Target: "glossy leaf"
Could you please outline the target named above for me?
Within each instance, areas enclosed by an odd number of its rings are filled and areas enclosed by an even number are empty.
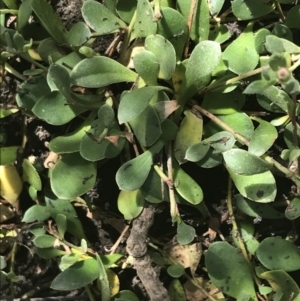
[[[201,141],[202,137],[203,125],[203,120],[200,114],[196,112],[192,111],[186,111],[185,114],[186,115],[181,122],[179,130],[176,137],[175,144],[174,142],[175,157],[180,164],[184,163],[186,162],[185,155],[186,157],[186,152],[191,145],[197,144]]]
[[[205,157],[205,156],[208,152],[210,147],[210,145],[205,143],[206,142],[202,142],[191,145],[187,150],[184,159],[192,162],[196,162],[201,160],[201,159]]]
[[[161,123],[156,111],[152,106],[148,106],[140,115],[130,121],[129,123],[133,130],[139,142],[142,146],[150,146],[154,144],[158,139],[162,133],[161,127],[160,123]]]
[[[223,157],[227,167],[231,169],[233,171],[238,174],[245,175],[251,175],[263,173],[270,169],[272,167],[269,163],[255,155],[252,154],[244,150],[240,149],[232,149],[223,153]]]
[[[26,210],[24,215],[22,221],[26,223],[31,223],[36,221],[41,222],[45,221],[46,220],[50,217],[50,212],[48,211],[46,206],[38,204],[31,206],[30,208]]]
[[[175,186],[176,190],[180,196],[184,198],[185,200],[194,205],[199,204],[203,199],[203,192],[201,188],[194,179],[193,179],[182,169],[177,165],[178,166],[174,166],[174,170],[173,173]]]
[[[77,22],[79,23],[74,24],[68,33],[67,36],[68,43],[72,46],[78,47],[79,46],[85,43],[90,38],[91,34],[91,33],[88,27],[85,23],[81,22]]]
[[[201,106],[208,111],[213,114],[222,115],[232,114],[239,111],[244,106],[246,97],[242,93],[240,90],[236,89],[231,92],[227,93],[215,92],[211,92],[205,93],[204,98],[204,99]]]
[[[140,190],[129,191],[125,191],[121,190],[119,194],[118,201],[117,200],[119,210],[123,215],[126,220],[131,220],[137,217],[142,211],[144,207],[144,198]]]
[[[153,163],[151,151],[147,151],[139,156],[127,162],[120,167],[116,175],[116,181],[120,189],[127,191],[132,191],[137,189],[141,187],[145,181],[150,171],[152,165]]]
[[[255,130],[250,140],[249,148],[248,149],[249,153],[253,154],[257,156],[260,156],[266,153],[266,151],[272,147],[274,143],[278,136],[277,130],[276,129],[273,125],[268,122],[261,119],[254,119],[259,122],[259,125]]]
[[[293,40],[293,34],[291,30],[285,25],[280,23],[276,23],[272,31],[272,34],[276,35],[278,37],[286,39],[292,42]]]
[[[284,218],[284,214],[280,212],[275,210],[273,207],[268,204],[261,203],[255,202],[246,198],[243,197],[243,196],[239,194],[234,196],[234,199],[239,210],[251,217],[257,218],[258,217],[269,219],[277,219]]]
[[[195,229],[191,226],[181,221],[182,222],[177,223],[177,239],[178,243],[182,245],[186,245],[190,243],[194,240],[196,233]]]
[[[135,69],[138,74],[142,77],[146,84],[150,86],[153,85],[153,86],[157,85],[157,80],[159,69],[159,62],[155,54],[147,50],[143,50],[135,55],[133,59]]]
[[[289,204],[287,207],[285,211],[285,215],[287,219],[292,220],[293,220],[299,217],[300,215],[300,199],[299,197],[295,197]]]
[[[0,165],[7,165],[13,163],[17,158],[19,146],[10,146],[8,147],[0,147]]]
[[[87,25],[95,31],[100,34],[107,34],[112,32],[117,29],[122,28],[126,28],[126,24],[121,20],[114,15],[111,11],[102,4],[93,0],[88,0],[90,1],[85,1],[81,9],[83,17]]]
[[[135,118],[143,112],[146,108],[150,102],[153,97],[157,94],[160,89],[161,91],[163,87],[144,87],[124,94],[121,98],[121,101],[119,106],[118,115],[118,119],[121,124],[129,121]]]
[[[96,259],[89,259],[77,262],[65,270],[56,277],[51,284],[52,289],[64,291],[75,290],[85,286],[91,283],[100,276],[100,271]]]
[[[211,244],[206,254],[205,261],[209,277],[212,282],[216,287],[221,288],[222,292],[230,296],[238,299],[240,295],[243,291],[247,293],[253,300],[257,300],[252,276],[248,264],[240,251],[232,246],[226,242],[216,242]]]
[[[80,143],[85,133],[90,127],[96,115],[96,112],[92,112],[89,116],[82,124],[79,128],[72,132],[66,135],[56,137],[50,141],[49,148],[52,151],[58,154],[65,153],[67,153],[78,152],[80,147]]]
[[[175,50],[176,54],[176,61],[181,60],[184,47],[187,37],[187,25],[183,16],[176,10],[169,7],[162,7],[161,12],[163,17],[158,23],[157,33],[163,36],[171,42]]]
[[[171,78],[175,70],[176,60],[176,55],[175,50],[173,46],[167,39],[160,35],[156,34],[154,35],[148,35],[145,41],[145,49],[151,51],[156,57],[159,63],[159,71],[158,76],[159,78],[167,80]]]
[[[223,53],[222,58],[224,62],[228,69],[237,74],[240,74],[248,72],[254,69],[257,65],[259,60],[259,56],[257,52],[256,52],[254,35],[252,31],[253,25],[254,24],[250,23],[248,25],[239,37],[235,40],[227,47]]]
[[[300,251],[297,246],[290,242],[281,238],[277,237],[268,237],[263,240],[260,244],[256,252],[256,255],[258,259],[264,266],[270,270],[282,270],[288,272],[295,271],[300,269]]]
[[[291,8],[288,12],[286,16],[285,24],[290,28],[300,28],[300,5],[296,5],[292,7]]]
[[[123,21],[127,23],[131,23],[129,22],[131,21],[133,16],[136,9],[137,4],[137,0],[120,0],[122,1],[118,1],[116,5],[116,9],[118,13],[118,14]]]
[[[266,15],[271,12],[275,9],[275,5],[270,5],[267,1],[253,0],[235,0],[233,1],[232,2],[232,11],[235,16],[239,19],[244,20],[248,20],[261,17]]]
[[[27,24],[30,17],[32,13],[31,0],[26,0],[21,3],[18,11],[17,24],[17,28],[18,32],[22,32],[21,31],[25,26]]]
[[[70,199],[75,198],[83,194],[92,188],[95,182],[97,173],[95,164],[86,160],[81,157],[79,153],[73,153],[65,155],[61,160],[56,163],[52,171],[50,181],[52,190],[59,198],[66,199]]]
[[[153,10],[151,4],[147,1],[137,1],[136,18],[130,37],[130,42],[134,39],[143,37],[147,37],[148,35],[155,34],[157,29],[157,23],[152,21],[154,20],[154,15]]]
[[[23,172],[22,177],[23,181],[28,183],[34,187],[37,191],[40,191],[42,188],[42,183],[39,175],[37,171],[30,161],[29,160],[25,158],[22,163]]]
[[[277,191],[275,179],[271,172],[269,171],[263,173],[251,175],[245,175],[237,174],[232,170],[227,167],[227,169],[234,183],[240,194],[247,198],[256,202],[264,203],[268,203],[274,201]]]
[[[66,36],[67,32],[61,20],[55,12],[51,5],[45,0],[31,0],[31,5],[34,12],[37,16],[41,22],[44,27],[49,33],[58,43],[63,44],[67,41]]]
[[[128,69],[119,63],[112,59],[102,56],[85,59],[78,63],[73,69],[71,73],[71,84],[85,87],[90,88],[97,88],[106,86],[110,84],[121,82],[135,82],[137,75],[136,73]]]

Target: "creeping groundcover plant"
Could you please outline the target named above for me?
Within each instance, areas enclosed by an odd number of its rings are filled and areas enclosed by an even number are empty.
[[[23,274],[16,269],[18,254],[27,252],[19,238],[21,228],[27,227],[32,245],[28,247],[31,255],[46,260],[55,272],[48,286],[48,292],[58,291],[65,297],[70,290],[84,295],[86,299],[107,301],[170,300],[253,300],[300,301],[300,168],[300,122],[300,2],[293,0],[132,0],[76,1],[77,17],[66,23],[73,1],[64,1],[67,13],[63,16],[53,1],[39,0],[0,0],[1,79],[3,86],[9,79],[17,81],[17,87],[8,101],[2,93],[0,113],[3,124],[0,140],[0,194],[1,282],[10,283],[8,297],[23,297],[16,289]],[[113,247],[97,250],[88,235],[89,229],[78,213],[79,208],[92,220],[105,220],[106,209],[93,203],[92,193],[114,164],[118,164],[112,186],[118,190],[118,198],[110,200],[110,206],[126,220]],[[50,132],[41,152],[47,156],[34,157],[29,127],[34,122],[48,128]],[[6,128],[17,120],[21,128],[21,140],[6,136]],[[159,235],[149,230],[161,221],[153,218],[162,211],[171,228],[160,227]],[[127,284],[137,275],[144,291]],[[209,199],[210,190],[220,190],[220,200]],[[212,183],[205,179],[213,170],[218,170]],[[103,52],[96,47],[97,41],[106,45]]]

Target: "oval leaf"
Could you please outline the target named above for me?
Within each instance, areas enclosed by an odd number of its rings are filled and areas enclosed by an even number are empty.
[[[299,197],[295,197],[290,203],[287,207],[285,211],[285,215],[287,219],[292,220],[293,220],[299,217],[300,215],[300,199]]]
[[[136,218],[142,211],[144,207],[144,198],[140,190],[136,190],[132,191],[120,191],[120,193],[118,199],[118,207],[119,211],[123,214],[126,220],[130,220]]]
[[[216,287],[220,288],[222,292],[227,294],[232,297],[238,298],[242,291],[247,292],[250,297],[254,300],[257,300],[252,275],[248,265],[245,259],[240,251],[232,246],[226,242],[216,242],[211,244],[206,254],[205,260],[207,271],[212,282]]]
[[[142,186],[146,179],[150,171],[153,162],[152,155],[150,151],[146,151],[141,155],[127,162],[120,167],[116,175],[116,180],[118,185],[121,190],[132,191],[138,189]]]
[[[70,199],[75,198],[85,193],[92,188],[95,183],[96,179],[97,169],[95,164],[86,160],[81,157],[79,153],[73,153],[64,156],[61,160],[56,163],[52,171],[50,180],[52,189],[56,196],[63,199]]]
[[[8,147],[1,147],[0,150],[0,165],[7,165],[13,163],[17,158],[19,146],[12,146]]]
[[[40,191],[42,188],[42,183],[39,175],[35,168],[28,159],[24,158],[22,164],[23,172],[22,177],[23,181],[25,181],[31,185],[38,191]]]
[[[136,73],[125,67],[116,61],[107,57],[99,56],[85,59],[78,63],[73,69],[71,73],[71,84],[91,88],[97,88],[106,86],[110,84],[121,82],[135,82],[137,75]]]
[[[296,245],[288,241],[278,237],[268,237],[261,242],[256,252],[256,255],[258,259],[264,266],[270,270],[282,270],[288,272],[295,271],[300,269],[300,249],[298,249]]]
[[[177,224],[177,239],[178,243],[182,245],[186,245],[190,243],[194,240],[196,233],[195,229],[191,226],[184,223],[185,222],[180,222],[178,223]]]
[[[65,270],[56,277],[51,284],[52,289],[64,291],[75,290],[85,286],[91,283],[100,276],[100,271],[99,266],[96,259],[91,258],[93,259],[89,259],[77,262]]]

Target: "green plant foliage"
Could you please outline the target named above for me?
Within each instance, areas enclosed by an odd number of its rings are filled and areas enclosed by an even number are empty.
[[[49,248],[54,246],[56,240],[55,237],[54,237],[50,235],[43,235],[36,237],[33,241],[34,245],[39,248]]]
[[[244,213],[248,216],[256,218],[259,217],[269,219],[277,219],[284,218],[284,214],[276,210],[268,204],[258,203],[243,197],[243,196],[239,194],[234,196],[235,201],[237,206],[240,211]]]
[[[234,15],[238,18],[242,20],[247,20],[264,16],[271,12],[275,9],[275,5],[271,5],[266,0],[265,2],[258,0],[235,0],[233,1],[232,2],[232,10]]]
[[[196,233],[195,229],[191,226],[183,222],[179,222],[181,223],[177,223],[177,239],[178,243],[182,245],[186,245],[190,243],[194,240]]]
[[[144,198],[140,190],[136,190],[132,191],[120,191],[120,193],[118,199],[118,207],[119,211],[123,214],[126,220],[130,220],[135,218],[142,212],[144,205]]]
[[[42,183],[39,175],[35,168],[32,164],[28,159],[24,159],[22,165],[23,171],[23,173],[22,177],[23,181],[29,183],[35,190],[40,191],[42,188]]]
[[[263,54],[267,52],[266,48],[265,47],[266,37],[272,33],[267,29],[265,28],[262,28],[255,32],[254,37],[255,48],[258,54]]]
[[[97,88],[106,86],[110,84],[121,82],[128,81],[134,82],[137,78],[137,74],[111,59],[106,57],[102,57],[98,57],[88,58],[83,60],[76,65],[73,69],[71,73],[71,85],[77,85],[89,88]]]
[[[240,74],[248,72],[254,69],[257,65],[259,60],[259,56],[256,50],[255,45],[255,40],[254,35],[252,31],[253,27],[253,23],[249,23],[241,35],[228,46],[223,53],[222,58],[224,62],[228,69],[237,74]]]
[[[299,250],[296,245],[288,241],[278,237],[268,237],[261,242],[257,250],[256,255],[258,259],[264,266],[270,270],[282,270],[287,272],[299,270],[300,268],[300,254]]]
[[[266,37],[266,49],[271,53],[278,53],[287,52],[291,54],[296,53],[300,53],[300,47],[293,43],[285,39],[276,37],[277,36],[271,35]]]
[[[174,264],[170,266],[167,269],[167,273],[174,278],[178,278],[181,277],[184,273],[184,267],[182,265],[178,264]]]
[[[67,39],[69,44],[73,46],[79,46],[83,44],[90,38],[91,34],[91,33],[88,27],[85,23],[81,22],[78,22],[71,28],[67,35]]]
[[[56,196],[63,199],[71,199],[83,194],[93,187],[94,183],[95,183],[97,170],[95,164],[86,160],[81,157],[79,153],[72,153],[66,155],[60,160],[56,164],[51,174],[50,183],[51,181],[51,187]]]
[[[298,298],[296,297],[300,295],[300,290],[297,284],[290,275],[285,272],[286,271],[279,270],[275,270],[273,271],[268,271],[261,274],[260,275],[261,278],[267,280],[275,292],[282,293],[281,299],[280,300],[284,301],[288,301],[291,297],[289,296],[293,295],[295,301]]]
[[[22,32],[20,31],[24,28],[28,21],[32,12],[31,1],[32,0],[26,0],[22,2],[18,10],[17,27],[18,32]]]
[[[216,242],[211,244],[206,254],[205,261],[210,280],[219,288],[222,288],[222,291],[230,296],[238,299],[243,292],[247,293],[251,299],[249,300],[257,300],[254,287],[253,279],[252,279],[248,264],[242,254],[236,249],[226,242]]]
[[[55,278],[51,284],[51,288],[57,290],[65,291],[78,289],[92,282],[100,276],[100,270],[96,259],[91,258],[84,260],[75,263],[61,273]]]
[[[264,203],[268,203],[274,201],[277,192],[275,179],[271,172],[267,171],[263,173],[250,175],[244,175],[235,173],[234,171],[227,167],[227,169],[234,183],[240,194],[249,199],[256,202]]]
[[[46,206],[45,205],[41,205],[37,204],[32,206],[27,210],[26,211],[22,220],[23,222],[27,223],[31,223],[36,221],[41,222],[47,220],[51,215]]]
[[[300,28],[300,23],[299,19],[300,13],[300,5],[295,5],[289,10],[286,16],[285,24],[290,28]]]
[[[300,199],[299,197],[295,197],[290,203],[287,207],[285,211],[285,215],[287,219],[292,220],[293,220],[299,217],[300,215]]]
[[[209,4],[210,13],[213,15],[218,15],[220,12],[224,4],[225,0],[211,0]]]
[[[82,15],[85,21],[88,26],[99,34],[107,34],[117,29],[126,27],[125,23],[114,15],[110,10],[100,3],[93,0],[88,0],[90,1],[85,1],[81,9],[82,11]]]
[[[136,8],[137,4],[137,0],[125,0],[127,1],[122,0],[120,1],[118,1],[116,5],[116,9],[118,13],[118,14],[123,21],[127,23],[130,23],[134,15]]]
[[[119,292],[115,297],[115,301],[139,301],[138,297],[131,291],[127,290],[123,290]]]
[[[168,288],[168,292],[171,299],[171,300],[178,301],[186,301],[186,296],[185,291],[182,284],[181,284],[180,280],[176,279],[173,279]]]
[[[17,158],[19,146],[11,146],[9,147],[0,147],[0,165],[7,165],[13,163]]]
[[[49,33],[58,43],[63,44],[67,41],[67,32],[63,25],[62,21],[61,20],[47,1],[43,0],[31,0],[31,6],[34,12],[37,16],[41,22],[44,27]]]

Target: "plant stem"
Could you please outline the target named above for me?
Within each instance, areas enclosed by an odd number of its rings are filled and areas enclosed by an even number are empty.
[[[258,287],[261,286],[260,281],[256,275],[252,265],[249,259],[247,250],[245,246],[244,242],[242,238],[235,218],[232,201],[232,181],[230,177],[228,179],[228,189],[227,204],[229,215],[231,219],[232,223],[232,235],[236,237],[238,242],[238,246],[241,250],[244,257],[250,269],[255,282]]]
[[[90,289],[89,285],[86,285],[85,288],[85,290],[88,296],[90,301],[96,301]]]
[[[197,8],[198,1],[196,0],[192,0],[191,2],[189,14],[187,25],[188,25],[188,33],[186,43],[185,45],[184,56],[186,58],[188,57],[189,43],[190,36],[192,25],[193,20],[195,12],[195,11]]]
[[[153,165],[153,167],[154,169],[163,181],[164,182],[169,186],[167,187],[173,187],[174,185],[172,180],[166,175],[165,174],[160,168],[158,165]]]

